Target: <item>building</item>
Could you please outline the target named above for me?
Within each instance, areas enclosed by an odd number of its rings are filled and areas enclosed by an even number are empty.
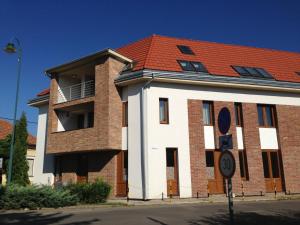
[[[225,182],[219,171],[218,161],[220,154],[218,139],[220,135],[216,122],[221,107],[228,107],[232,118],[229,132],[233,137],[233,151],[237,167],[233,180],[233,192],[237,195],[263,195],[270,192],[300,193],[300,54],[291,52],[183,39],[154,35],[115,50],[108,49],[47,70],[46,74],[51,79],[51,86],[36,98],[30,101],[29,105],[44,107],[41,115],[47,115],[48,126],[39,120],[39,130],[43,140],[47,139],[46,147],[40,151],[55,158],[55,181],[64,183],[71,182],[90,182],[100,177],[113,185],[113,196],[125,196],[127,190],[129,198],[138,199],[154,199],[172,195],[184,198],[225,193]]]
[[[34,169],[35,165],[36,145],[36,137],[30,134],[28,134],[27,142],[28,146],[27,152],[27,156],[26,156],[29,168],[28,173],[29,179],[32,184],[34,180],[34,174],[35,176]],[[1,119],[0,120],[0,140],[4,140],[12,131],[12,124],[5,120]],[[1,180],[0,184],[6,184],[6,176],[3,172],[1,168],[0,170],[0,182]],[[2,158],[4,164],[4,160],[7,160],[4,158],[5,157],[0,155],[0,158]]]

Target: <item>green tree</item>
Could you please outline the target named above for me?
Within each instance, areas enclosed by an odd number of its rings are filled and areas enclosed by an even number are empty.
[[[13,154],[12,173],[11,182],[24,186],[29,184],[28,170],[29,168],[28,163],[26,158],[27,150],[27,139],[28,135],[27,128],[27,120],[24,111],[21,116],[20,120],[17,121],[15,131],[15,138]],[[6,159],[4,165],[4,171],[8,177],[8,167],[9,155],[11,139],[11,133],[5,139],[0,141],[0,154]]]
[[[11,139],[11,135],[10,134],[4,139],[0,140],[0,157],[3,157],[4,158],[3,167],[2,169],[4,174],[8,174],[7,173],[8,160],[7,160],[9,156],[9,152]]]
[[[20,119],[16,124],[15,142],[14,145],[13,161],[12,170],[12,183],[14,183],[25,186],[25,185],[29,184],[28,170],[29,168],[28,163],[26,158],[27,150],[27,139],[28,135],[27,128],[27,121],[25,113],[23,112]]]

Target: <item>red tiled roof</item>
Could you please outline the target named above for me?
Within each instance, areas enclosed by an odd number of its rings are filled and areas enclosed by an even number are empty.
[[[48,88],[49,89],[45,89],[36,95],[38,96],[38,97],[46,95],[50,93],[50,89]]]
[[[8,135],[12,132],[12,124],[4,120],[0,120],[0,140],[5,139],[7,136]],[[28,136],[27,140],[28,144],[33,145],[37,144],[36,143],[36,137],[35,137],[30,134],[28,134]]]
[[[183,60],[198,61],[202,62],[211,74],[239,77],[238,73],[232,69],[232,65],[264,68],[266,70],[277,80],[281,81],[300,82],[300,76],[295,73],[296,71],[300,71],[300,53],[289,52],[262,48],[250,47],[202,41],[197,41],[193,40],[168,37],[158,35],[154,35],[117,49],[117,52],[137,62],[134,68],[135,71],[143,69],[149,69],[180,72],[182,70],[176,60]],[[196,55],[188,55],[181,53],[177,46],[178,45],[186,45],[190,47],[195,54]]]

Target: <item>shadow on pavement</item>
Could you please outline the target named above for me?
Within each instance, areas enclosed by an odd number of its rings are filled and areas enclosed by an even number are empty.
[[[0,224],[7,224],[14,225],[18,224],[27,225],[40,224],[47,225],[60,223],[63,224],[72,224],[76,225],[78,224],[82,225],[86,225],[90,224],[94,222],[98,222],[101,220],[97,219],[93,219],[80,221],[72,222],[66,222],[62,221],[65,220],[73,216],[73,214],[52,213],[46,214],[47,213],[32,212],[28,211],[30,212],[23,212],[19,213],[13,212],[14,213],[8,212],[1,212],[0,217]]]
[[[234,216],[234,225],[251,225],[255,224],[256,225],[299,225],[300,223],[300,213],[289,213],[289,215],[288,216],[286,212],[283,216],[283,214],[275,213],[271,215],[263,215],[258,213],[252,212],[248,212],[250,213],[236,213]],[[217,214],[212,217],[204,217],[198,220],[194,220],[188,221],[188,225],[220,225],[218,224],[226,225],[230,225],[229,219],[229,215],[227,214]]]

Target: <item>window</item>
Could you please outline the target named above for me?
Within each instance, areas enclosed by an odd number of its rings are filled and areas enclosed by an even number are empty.
[[[258,120],[259,126],[268,127],[275,127],[275,107],[271,105],[266,105],[258,104],[257,106],[258,116]]]
[[[214,124],[213,117],[213,106],[212,102],[204,101],[203,104],[203,124],[206,125],[212,125]]]
[[[178,62],[180,65],[182,69],[182,70],[187,71],[199,72],[203,72],[208,73],[208,72],[204,65],[200,62],[190,61],[178,60]]]
[[[265,178],[270,178],[269,165],[268,159],[268,155],[267,152],[262,152],[263,165],[264,175]]]
[[[296,74],[300,76],[300,72],[296,72]]]
[[[246,154],[246,150],[239,150],[239,156],[240,170],[240,174],[242,179],[247,180],[249,179],[248,169],[247,160]]]
[[[279,178],[280,176],[279,165],[278,156],[277,152],[270,152],[271,163],[272,167],[272,172],[273,178]]]
[[[84,114],[79,114],[77,117],[77,128],[79,129],[83,129],[84,127]]]
[[[240,126],[241,127],[243,126],[243,122],[242,109],[242,104],[240,103],[234,103],[235,109],[235,118],[236,126]]]
[[[123,102],[123,127],[127,127],[128,125],[128,102]]]
[[[88,115],[88,128],[90,128],[94,126],[94,112],[89,112]]]
[[[206,158],[206,167],[214,167],[214,152],[212,151],[207,151],[205,152]]]
[[[160,98],[159,101],[159,111],[160,123],[163,124],[168,124],[169,122],[169,117],[168,113],[169,115],[168,103],[168,99],[166,98]]]
[[[187,71],[195,71],[193,66],[192,66],[191,62],[187,61],[178,61],[178,62],[180,65],[182,69],[182,70]]]
[[[182,52],[181,53],[190,55],[194,55],[194,53],[189,46],[181,45],[177,45],[178,49]]]
[[[193,66],[196,72],[209,72],[207,70],[201,62],[191,62],[191,63]]]
[[[33,175],[33,169],[34,163],[34,159],[30,159],[28,158],[27,160],[29,169],[28,170],[28,176],[32,177]]]
[[[271,79],[274,77],[270,74],[265,70],[261,68],[250,67],[236,66],[232,66],[233,69],[242,76],[246,77],[259,78]]]

